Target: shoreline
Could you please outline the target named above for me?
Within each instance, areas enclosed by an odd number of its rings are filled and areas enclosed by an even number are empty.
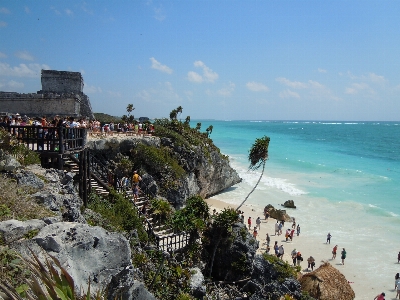
[[[259,247],[256,254],[260,254],[266,251],[266,234],[270,234],[270,254],[274,253],[273,246],[276,240],[279,245],[284,245],[285,253],[282,259],[292,265],[292,261],[290,253],[294,249],[301,252],[304,259],[301,265],[302,274],[308,273],[307,268],[307,257],[313,256],[315,260],[315,270],[326,261],[342,273],[350,284],[356,295],[355,299],[372,299],[381,292],[385,292],[388,299],[393,295],[393,299],[396,294],[392,285],[394,282],[394,275],[383,286],[371,279],[367,271],[360,270],[357,263],[361,259],[364,263],[368,264],[368,258],[364,256],[355,255],[352,249],[349,253],[347,246],[337,243],[338,247],[336,259],[332,259],[332,249],[336,244],[334,234],[330,244],[326,244],[326,238],[323,240],[301,230],[299,237],[295,234],[293,240],[286,242],[284,233],[287,228],[291,228],[292,222],[286,222],[281,235],[274,235],[276,219],[271,218],[267,221],[264,220],[263,207],[258,205],[245,203],[241,208],[243,212],[246,226],[249,215],[252,219],[252,227],[255,227],[255,221],[259,216],[262,222],[258,232],[257,241],[259,241]],[[237,205],[220,200],[218,196],[205,199],[210,207],[210,214],[215,207],[217,212],[229,207],[236,209]],[[306,218],[296,214],[296,224],[300,224],[301,229],[307,222]],[[348,254],[344,265],[341,264],[340,254],[344,246]],[[286,209],[287,213],[292,217],[296,209]],[[326,231],[325,235],[329,234]],[[280,209],[280,207],[274,207]]]

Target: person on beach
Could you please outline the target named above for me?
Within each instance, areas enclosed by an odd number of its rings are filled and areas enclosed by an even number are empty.
[[[342,265],[344,265],[344,261],[346,258],[347,253],[344,247],[341,253]]]
[[[257,227],[254,227],[253,234],[254,239],[258,240],[257,239],[257,234],[258,236]]]
[[[290,230],[288,229],[287,228],[285,235],[286,242],[287,242],[290,234]]]
[[[279,248],[279,256],[278,256],[282,261],[283,259],[284,253],[284,249],[283,245],[280,245]]]
[[[278,224],[279,232],[278,230],[278,235],[281,235],[282,234],[282,230],[283,226],[282,222]]]
[[[329,232],[327,235],[327,243],[326,241],[327,245],[329,243],[330,245],[330,241],[332,236]]]
[[[385,294],[383,291],[382,293],[378,295],[373,299],[376,300],[385,300]]]
[[[396,273],[395,278],[395,289],[394,287],[395,291],[399,286],[400,280],[399,281],[400,275],[399,273]]]
[[[295,229],[296,227],[296,222],[294,217],[293,219],[292,228]]]
[[[290,240],[293,241],[294,233],[294,231],[296,230],[292,229],[289,236]]]
[[[300,226],[298,223],[297,228],[297,236],[299,236],[300,232]]]
[[[308,265],[307,269],[308,271],[310,267],[311,268],[312,272],[315,265],[315,259],[311,256],[307,259]]]
[[[276,256],[279,257],[278,254],[279,256],[279,248],[278,243],[276,240],[274,246],[274,251]]]
[[[270,237],[268,233],[267,232],[266,237],[267,246],[269,246],[270,242]]]
[[[252,222],[250,215],[247,221],[248,225],[248,229],[251,230],[251,226]]]
[[[267,222],[270,215],[268,211],[269,210],[264,210],[265,221],[266,220]]]
[[[296,266],[297,256],[297,250],[295,249],[293,249],[291,253],[292,260],[293,264],[293,266]]]
[[[240,219],[241,223],[244,224],[244,220],[245,218],[243,212],[242,213]]]
[[[260,227],[261,221],[260,217],[257,217],[256,221],[256,225],[260,231]]]
[[[332,259],[335,259],[336,258],[337,250],[338,246],[336,245],[335,245],[332,251],[333,257],[332,255]]]
[[[297,252],[296,261],[297,259],[297,266],[301,266],[300,265],[303,260],[302,254],[299,252]]]
[[[279,235],[279,227],[278,220],[275,224],[275,235]]]
[[[400,263],[400,252],[399,250],[398,257],[398,263]]]

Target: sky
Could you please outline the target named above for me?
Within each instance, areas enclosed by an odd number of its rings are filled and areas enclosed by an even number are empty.
[[[84,79],[84,93],[89,96],[93,111],[119,116],[126,114],[127,104],[133,104],[135,117],[163,118],[180,105],[183,109],[182,118],[229,120],[342,120],[365,121],[400,121],[400,1],[372,0],[313,1],[283,0],[260,1],[252,0],[179,0],[175,1],[141,0],[114,1],[0,0],[0,91],[27,93],[35,93],[41,89],[40,75],[42,69],[81,72]]]

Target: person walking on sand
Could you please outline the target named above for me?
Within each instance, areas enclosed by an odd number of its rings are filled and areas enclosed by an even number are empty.
[[[275,224],[275,235],[279,235],[279,227],[278,220]]]
[[[258,236],[257,227],[254,227],[253,234],[254,239],[258,240],[257,239],[257,234]]]
[[[252,222],[250,215],[247,221],[248,225],[248,229],[251,230],[251,226]]]
[[[397,259],[398,257],[398,263],[400,263],[400,251],[399,251],[398,255]]]
[[[300,232],[300,226],[298,223],[297,228],[297,236],[299,236]]]
[[[307,259],[308,265],[307,269],[308,271],[310,267],[311,268],[312,272],[315,265],[315,259],[311,256]]]
[[[265,219],[268,223],[268,219],[270,215],[267,209],[266,211],[265,209],[264,213]]]
[[[281,235],[282,234],[282,230],[283,226],[282,222],[278,224],[279,232],[278,230],[278,235]]]
[[[267,246],[269,246],[270,242],[270,237],[268,233],[267,232],[266,237]]]
[[[292,229],[289,236],[290,240],[293,241],[294,233],[294,231],[296,230]]]
[[[293,249],[291,253],[292,263],[293,261],[293,266],[296,266],[297,254],[297,250],[295,249]]]
[[[378,295],[373,299],[376,300],[385,300],[385,294],[383,291],[382,293]]]
[[[400,278],[400,274],[398,273],[396,273],[395,278],[395,291],[398,287],[399,289]]]
[[[295,229],[296,227],[296,222],[294,217],[293,219],[292,228]]]
[[[327,235],[327,243],[326,241],[327,245],[329,243],[330,245],[330,241],[332,236],[329,232]]]
[[[299,252],[297,252],[296,261],[297,259],[297,266],[301,266],[300,265],[303,260],[302,254]]]
[[[274,246],[274,251],[276,256],[279,257],[279,248],[278,243],[276,240]]]
[[[260,217],[257,217],[256,221],[256,225],[260,231],[260,227],[261,221]]]
[[[336,245],[335,245],[332,251],[333,257],[332,255],[332,259],[335,259],[336,258],[337,250],[338,246]]]
[[[347,253],[344,247],[341,253],[342,265],[344,265],[344,261],[346,258]]]
[[[279,256],[278,256],[282,261],[283,259],[284,253],[284,249],[283,245],[280,245],[279,248]]]

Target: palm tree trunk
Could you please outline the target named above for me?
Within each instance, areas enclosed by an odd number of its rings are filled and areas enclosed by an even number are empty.
[[[238,211],[241,207],[247,200],[249,197],[254,191],[258,185],[263,175],[265,167],[266,161],[265,159],[263,162],[263,166],[261,174],[256,184],[250,192],[243,201],[237,208],[236,211]]]

